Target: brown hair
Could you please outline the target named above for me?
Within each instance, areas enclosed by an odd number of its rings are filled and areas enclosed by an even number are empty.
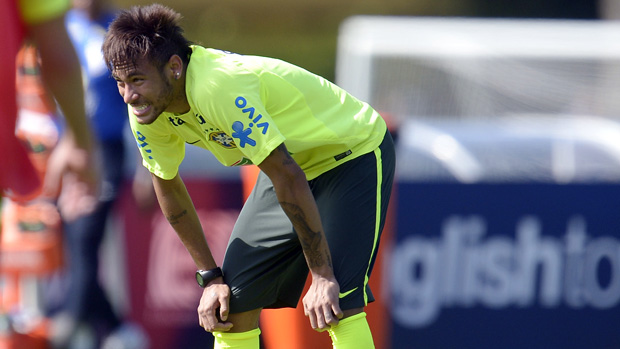
[[[160,69],[168,62],[171,56],[178,55],[187,66],[191,53],[190,42],[183,35],[183,30],[180,26],[181,15],[168,7],[158,4],[153,4],[143,7],[137,6],[121,11],[110,25],[103,44],[102,49],[105,61],[110,71],[123,67],[127,68],[136,65],[139,60],[146,59]]]

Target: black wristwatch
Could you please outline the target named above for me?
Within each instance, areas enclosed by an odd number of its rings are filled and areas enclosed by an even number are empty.
[[[220,267],[218,267],[213,269],[207,270],[198,270],[196,273],[196,279],[200,287],[205,288],[207,284],[218,277],[223,276],[223,273]]]

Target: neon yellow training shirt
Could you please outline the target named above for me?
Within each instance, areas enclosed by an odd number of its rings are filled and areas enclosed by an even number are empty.
[[[259,164],[278,146],[284,142],[289,152],[305,173],[308,181],[342,163],[374,150],[381,143],[387,127],[380,115],[367,104],[355,98],[327,80],[294,65],[272,58],[240,55],[228,52],[196,46],[192,46],[193,51],[186,75],[186,93],[191,110],[182,116],[164,112],[151,125],[138,124],[129,105],[130,124],[143,158],[143,164],[153,173],[162,179],[171,179],[177,174],[179,166],[183,159],[186,143],[208,149],[224,166]]]

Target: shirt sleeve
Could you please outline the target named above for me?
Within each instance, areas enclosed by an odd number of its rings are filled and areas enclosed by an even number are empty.
[[[62,16],[70,7],[70,0],[19,0],[20,11],[25,22],[29,24],[38,24],[42,22]]]
[[[136,140],[138,148],[143,160],[143,164],[150,172],[163,179],[168,180],[173,178],[177,175],[179,167],[184,158],[185,152],[185,144],[179,135],[166,129],[167,127],[164,118],[160,117],[153,123],[149,125],[141,125],[136,122],[134,118],[130,118],[130,125],[134,136]]]

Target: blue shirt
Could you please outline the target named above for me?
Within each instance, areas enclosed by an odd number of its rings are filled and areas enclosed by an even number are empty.
[[[106,16],[93,22],[81,11],[73,9],[67,13],[66,24],[69,34],[79,57],[86,86],[85,95],[86,112],[89,117],[94,132],[100,141],[111,140],[119,140],[123,138],[123,131],[127,118],[127,107],[119,93],[116,82],[112,77],[106,66],[101,49],[107,27],[113,18],[112,14]]]

